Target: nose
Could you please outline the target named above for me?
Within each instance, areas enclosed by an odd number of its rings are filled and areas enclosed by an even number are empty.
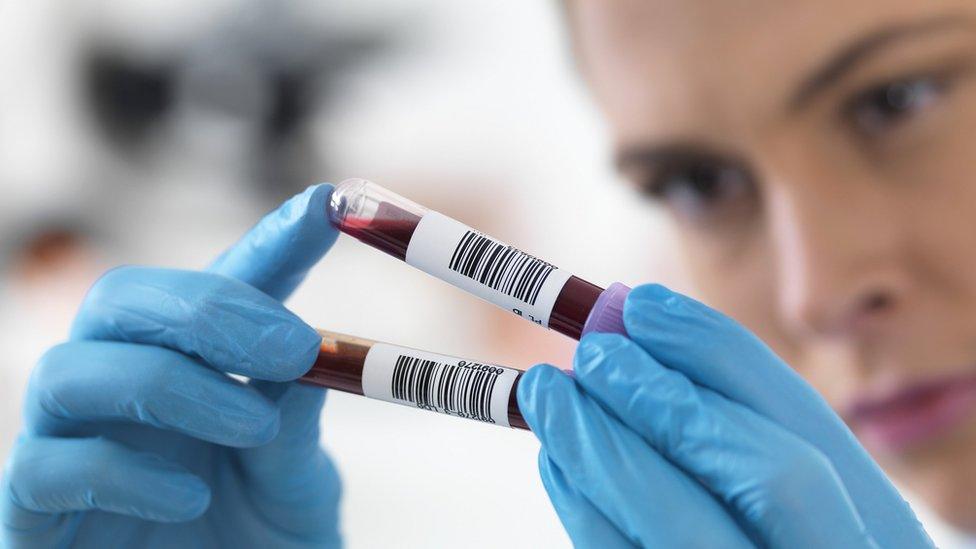
[[[833,337],[857,337],[876,332],[890,323],[897,310],[903,307],[908,289],[908,280],[901,257],[901,239],[897,214],[883,185],[877,182],[821,180],[780,186],[768,195],[767,209],[778,276],[778,304],[785,323],[797,331]]]

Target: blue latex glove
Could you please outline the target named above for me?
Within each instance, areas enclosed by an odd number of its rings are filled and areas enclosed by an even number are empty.
[[[908,505],[826,402],[755,336],[730,319],[693,300],[654,284],[635,288],[625,304],[624,319],[629,337],[598,333],[583,338],[575,355],[575,380],[551,366],[540,365],[528,371],[519,384],[518,398],[522,414],[541,441],[540,468],[543,482],[566,529],[579,547],[750,547],[755,544],[778,548],[817,547],[931,547],[930,541]]]
[[[128,267],[111,270],[91,288],[73,325],[70,341],[47,351],[32,375],[25,401],[25,428],[6,467],[0,494],[3,547],[292,547],[340,545],[337,525],[339,482],[335,468],[319,446],[319,418],[324,390],[288,382],[302,376],[313,364],[320,341],[318,334],[281,304],[337,237],[324,212],[332,187],[322,184],[307,190],[270,214],[204,272]],[[229,371],[252,379],[245,384],[226,375]]]

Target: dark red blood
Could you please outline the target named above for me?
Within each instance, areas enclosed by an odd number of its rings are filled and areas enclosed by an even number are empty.
[[[519,372],[512,387],[508,404],[508,418],[510,426],[514,428],[529,430],[529,428],[520,411],[517,400],[517,391],[518,385],[523,376],[523,372]]]
[[[343,232],[367,244],[399,259],[405,261],[407,248],[421,217],[400,208],[388,202],[383,202],[378,207],[375,215],[372,219],[354,218],[347,218],[341,228]]]
[[[583,328],[592,309],[603,289],[576,276],[571,276],[561,290],[554,304],[549,320],[549,327],[556,331],[579,341]]]
[[[363,367],[370,345],[359,344],[340,340],[336,344],[332,345],[323,342],[316,360],[312,368],[300,379],[302,381],[346,392],[363,395],[362,380]]]

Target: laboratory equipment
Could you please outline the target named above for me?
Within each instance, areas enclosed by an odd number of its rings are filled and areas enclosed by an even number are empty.
[[[428,352],[323,330],[318,330],[322,338],[319,354],[311,370],[300,379],[305,382],[359,395],[446,414],[504,426],[527,429],[516,402],[516,390],[522,371],[485,362]]]
[[[435,211],[430,210],[365,179],[348,179],[335,187],[330,200],[328,214],[330,221],[344,233],[432,275],[540,325],[576,339],[589,332],[625,333],[621,316],[623,303],[630,289],[619,282],[604,289]]]

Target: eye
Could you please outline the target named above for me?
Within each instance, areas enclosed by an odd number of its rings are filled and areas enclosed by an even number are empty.
[[[925,110],[938,101],[945,91],[946,85],[945,79],[933,77],[913,77],[876,86],[855,96],[845,109],[846,116],[858,131],[867,135],[875,135],[893,128]]]
[[[752,176],[746,169],[724,160],[704,158],[689,159],[661,163],[650,177],[641,185],[645,193],[664,204],[675,216],[684,221],[702,224],[712,224],[743,220],[751,212],[756,202],[757,192]]]

